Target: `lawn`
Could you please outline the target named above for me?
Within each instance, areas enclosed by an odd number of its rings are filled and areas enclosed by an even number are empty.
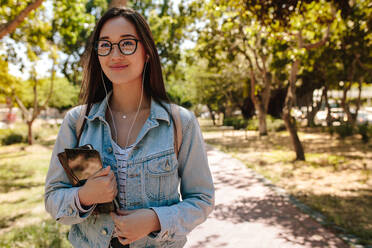
[[[362,143],[361,138],[357,135],[341,140],[336,135],[332,136],[318,128],[300,130],[299,136],[304,145],[306,161],[294,161],[295,157],[288,132],[269,133],[268,137],[259,137],[257,131],[239,131],[227,130],[223,132],[220,128],[211,126],[210,121],[200,120],[203,133],[206,142],[230,154],[245,163],[247,167],[251,168],[269,179],[278,186],[285,189],[288,193],[309,206],[313,209],[320,212],[326,217],[327,227],[336,232],[352,234],[360,238],[360,243],[372,246],[372,141],[366,144]]]
[[[41,126],[34,131],[37,138],[37,144],[30,146],[23,144],[17,144],[6,146],[0,146],[0,247],[10,247],[8,248],[23,247],[47,248],[71,247],[66,238],[69,227],[55,223],[45,211],[43,198],[45,177],[47,172],[52,151],[51,143],[53,143],[57,129],[47,126]]]
[[[244,162],[248,166],[263,175],[277,185],[285,189],[288,193],[326,216],[328,223],[328,227],[337,232],[350,233],[357,236],[363,244],[372,245],[372,149],[372,143],[364,144],[360,141],[360,137],[356,136],[342,140],[316,129],[302,130],[299,134],[306,150],[306,162],[294,162],[295,155],[292,150],[289,135],[285,132],[271,133],[266,137],[259,138],[256,131],[243,132],[227,130],[223,132],[217,127],[211,126],[209,121],[200,120],[206,142],[228,153]],[[58,224],[45,212],[43,200],[44,182],[47,171],[55,137],[58,129],[56,127],[42,126],[35,130],[35,134],[38,138],[35,145],[18,144],[6,146],[0,146],[0,247],[71,247],[66,238],[69,227]]]

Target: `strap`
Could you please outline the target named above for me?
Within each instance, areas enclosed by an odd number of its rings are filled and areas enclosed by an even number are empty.
[[[76,127],[77,142],[76,146],[78,147],[79,146],[80,138],[82,133],[82,129],[85,123],[85,119],[84,117],[86,112],[87,106],[88,105],[83,105],[79,114],[79,116],[76,122],[76,124],[75,129]]]
[[[171,110],[173,118],[175,123],[174,128],[176,136],[175,134],[174,137],[174,145],[176,153],[177,159],[178,157],[178,155],[182,141],[182,124],[179,111],[179,107],[175,104],[171,104]]]

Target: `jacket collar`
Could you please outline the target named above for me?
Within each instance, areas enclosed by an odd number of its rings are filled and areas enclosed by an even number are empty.
[[[104,99],[100,102],[93,104],[92,108],[91,109],[87,118],[87,120],[91,121],[97,118],[104,119],[105,119],[105,114],[107,107],[107,105],[108,101],[112,94],[111,90]],[[170,117],[167,111],[164,107],[163,107],[156,101],[152,98],[151,99],[150,114],[149,118],[154,119],[166,121],[170,126]],[[170,112],[170,107],[168,103],[163,102],[160,104],[163,104]]]

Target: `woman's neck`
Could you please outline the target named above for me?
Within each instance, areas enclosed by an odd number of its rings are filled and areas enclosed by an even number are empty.
[[[119,112],[125,114],[129,114],[134,113],[138,110],[138,106],[140,109],[145,109],[150,107],[150,101],[143,90],[142,92],[142,87],[141,83],[128,83],[126,84],[113,84],[113,92],[110,101],[110,106],[113,111]],[[140,108],[139,106],[141,98],[141,94],[143,94],[142,100]]]

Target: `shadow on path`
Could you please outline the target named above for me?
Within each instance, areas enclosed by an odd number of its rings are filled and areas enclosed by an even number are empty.
[[[262,178],[246,167],[239,161],[207,145],[208,156],[216,190],[216,202],[214,210],[206,222],[199,226],[191,233],[187,247],[290,247],[336,247],[345,248],[349,246],[331,232],[292,205],[286,198],[281,196],[276,193],[269,187],[265,186],[265,182]]]

